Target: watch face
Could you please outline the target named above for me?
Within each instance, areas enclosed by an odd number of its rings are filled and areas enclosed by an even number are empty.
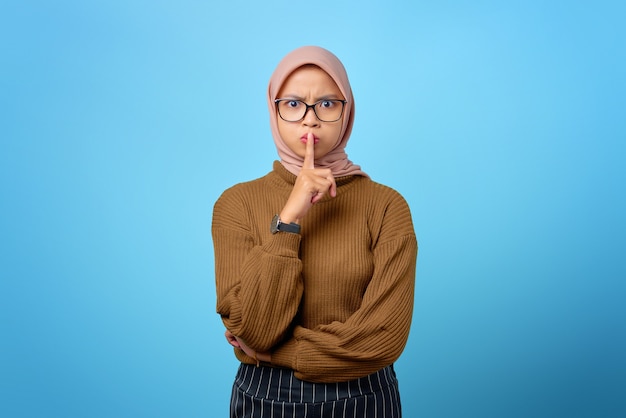
[[[280,215],[275,215],[272,220],[271,222],[270,229],[271,233],[274,234],[278,232],[279,216]]]

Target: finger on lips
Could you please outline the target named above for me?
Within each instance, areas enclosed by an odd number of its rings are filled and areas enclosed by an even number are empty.
[[[309,169],[314,169],[314,136],[311,132],[307,134],[307,139],[305,152],[305,156],[303,164],[303,167]]]

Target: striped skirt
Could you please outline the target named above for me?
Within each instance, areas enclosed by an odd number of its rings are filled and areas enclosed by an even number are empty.
[[[313,383],[300,380],[295,377],[293,371],[286,369],[241,364],[233,386],[230,409],[230,418],[365,418],[369,417],[384,418],[401,418],[401,407],[397,379],[392,365],[365,377],[347,382],[331,383]]]

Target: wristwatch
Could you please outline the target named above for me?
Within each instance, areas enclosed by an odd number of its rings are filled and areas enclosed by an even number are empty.
[[[282,223],[278,214],[276,214],[273,218],[270,226],[270,230],[272,234],[279,232],[286,232],[298,234],[300,233],[300,225],[293,223]]]

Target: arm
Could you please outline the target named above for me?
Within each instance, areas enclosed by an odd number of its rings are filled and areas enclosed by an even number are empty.
[[[273,235],[264,245],[254,245],[254,240],[245,226],[239,226],[245,218],[245,213],[239,215],[231,213],[246,206],[236,201],[225,203],[225,198],[217,202],[214,213],[213,235],[215,250],[217,287],[218,291],[218,310],[233,338],[226,337],[230,343],[250,356],[248,348],[257,352],[264,358],[267,351],[281,340],[297,312],[303,289],[301,273],[302,267],[298,252],[301,238],[299,234],[281,233]],[[335,181],[330,169],[316,169],[314,165],[314,137],[309,133],[303,165],[288,199],[280,214],[283,222],[299,222],[315,204],[327,193],[334,197],[336,193]]]

